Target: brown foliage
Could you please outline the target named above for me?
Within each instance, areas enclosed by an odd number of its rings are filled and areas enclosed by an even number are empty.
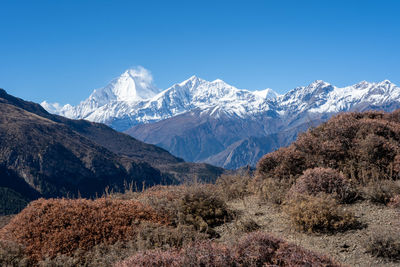
[[[46,256],[52,257],[60,253],[68,255],[77,249],[88,250],[100,243],[111,244],[121,240],[125,240],[137,235],[138,225],[143,221],[166,224],[167,222],[166,218],[160,216],[151,208],[136,201],[110,200],[102,198],[96,200],[78,199],[74,200],[60,199],[51,199],[47,200],[41,199],[33,202],[19,214],[5,227],[0,232],[0,238],[12,240],[25,246],[28,253],[32,258],[38,260]]]
[[[364,189],[365,198],[369,200],[374,203],[382,204],[386,205],[390,202],[392,198],[399,194],[400,194],[400,187],[396,182],[389,180],[376,180],[378,181],[373,181],[368,184]]]
[[[256,231],[260,229],[261,227],[260,225],[256,223],[253,219],[249,218],[249,219],[242,220],[238,222],[238,229],[243,232],[246,233],[248,233]]]
[[[294,179],[281,180],[270,178],[264,179],[256,179],[254,183],[255,192],[258,196],[261,202],[268,201],[274,204],[280,205],[285,201],[287,194],[291,187],[294,182]]]
[[[179,202],[179,210],[178,214],[180,224],[193,225],[195,229],[204,232],[209,232],[211,228],[222,224],[231,220],[232,215],[225,202],[208,186],[204,185],[200,186],[189,187]]]
[[[155,186],[146,190],[137,197],[137,200],[146,205],[151,207],[159,214],[169,218],[170,222],[174,225],[180,224],[179,223],[178,217],[180,200],[184,195],[187,191],[187,186]]]
[[[293,224],[299,231],[312,232],[333,233],[348,230],[360,226],[360,225],[353,213],[347,211],[337,204],[336,201],[327,195],[323,195],[318,197],[303,195],[293,199],[289,200],[284,209],[289,216]]]
[[[398,232],[392,232],[384,231],[386,232],[379,231],[375,231],[372,235],[364,244],[366,251],[376,257],[381,257],[386,258],[392,260],[400,260],[400,236]]]
[[[106,267],[111,266],[117,262],[127,258],[139,251],[144,251],[150,249],[169,249],[174,248],[178,249],[191,243],[200,241],[207,238],[207,236],[196,231],[191,226],[183,226],[173,227],[149,223],[142,223],[139,228],[137,236],[127,241],[119,241],[112,245],[102,244],[97,245],[88,251],[77,250],[71,255],[58,255],[53,258],[47,258],[39,263],[39,266],[68,266],[72,267],[76,266],[95,267]]]
[[[356,187],[350,183],[342,174],[330,168],[324,168],[316,167],[318,168],[310,169],[306,170],[303,175],[298,178],[295,183],[289,191],[289,195],[292,196],[298,194],[305,194],[315,196],[322,193],[329,194],[342,203],[350,203],[357,199],[357,192],[352,188]]]
[[[160,214],[169,218],[169,221],[174,225],[186,225],[193,226],[197,231],[204,232],[211,234],[215,234],[212,228],[219,225],[223,224],[231,219],[231,212],[227,207],[219,187],[211,184],[196,184],[189,186],[158,186],[149,189],[139,196],[138,200],[143,203],[150,206]]]
[[[24,247],[12,241],[2,240],[0,240],[0,266],[2,266],[6,267],[11,266],[28,267],[29,265],[29,260],[26,256]]]
[[[340,114],[323,124],[304,133],[290,146],[265,155],[258,163],[257,174],[264,179],[270,178],[279,179],[298,178],[306,169],[318,167],[331,168],[343,173],[346,178],[355,180],[364,185],[372,180],[381,179],[399,179],[400,175],[400,132],[399,111],[392,113],[375,112],[353,113],[346,113]]]
[[[280,149],[274,152],[267,154],[258,162],[257,169],[258,176],[267,178],[282,179],[287,179],[296,176],[304,171],[306,165],[305,156],[301,152],[296,150],[294,146],[288,146],[290,147]]]
[[[232,246],[228,246],[210,241],[204,241],[199,243],[195,243],[183,249],[179,250],[174,249],[165,251],[156,250],[143,252],[135,255],[128,259],[115,265],[117,267],[161,266],[174,266],[178,267],[189,266],[217,267],[234,266],[246,266],[250,267],[267,266],[325,266],[327,267],[342,266],[328,257],[322,256],[264,233],[260,232],[255,232],[244,237],[236,244]]]
[[[246,174],[247,175],[229,175],[223,174],[217,179],[216,184],[217,189],[221,194],[222,197],[227,200],[242,199],[246,196],[250,194],[250,189],[249,187],[252,180],[251,179],[250,175]]]

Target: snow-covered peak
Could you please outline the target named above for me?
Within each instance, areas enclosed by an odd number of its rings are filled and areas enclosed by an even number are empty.
[[[61,111],[62,107],[59,103],[50,103],[46,101],[44,101],[40,103],[41,106],[50,113],[56,114],[57,113]]]
[[[96,102],[100,105],[103,105],[109,102],[114,101],[138,101],[150,98],[154,96],[160,91],[154,86],[153,82],[153,78],[150,72],[146,69],[142,67],[136,67],[138,68],[129,69],[120,76],[111,81],[106,87],[96,90],[90,95],[89,99]]]
[[[316,88],[329,86],[330,84],[322,80],[316,80],[314,81],[309,85],[306,87],[312,88]]]
[[[253,94],[260,97],[264,99],[269,99],[271,100],[276,98],[280,95],[273,90],[269,88],[266,89],[262,90],[257,90],[253,91]]]
[[[199,110],[213,116],[229,116],[245,118],[255,115],[278,114],[286,118],[305,112],[310,113],[333,113],[348,110],[357,105],[368,106],[380,106],[400,102],[400,88],[387,80],[376,83],[363,81],[354,85],[340,88],[318,79],[306,86],[298,87],[283,95],[279,95],[269,88],[263,90],[251,91],[237,88],[219,79],[208,81],[200,78],[195,75],[162,91],[154,87],[153,78],[150,72],[142,67],[138,67],[126,71],[103,88],[95,90],[89,97],[76,106],[66,105],[62,107],[56,103],[52,104],[45,101],[40,104],[50,112],[76,119],[80,118],[108,124],[118,130],[124,130],[136,124],[154,122],[175,116],[193,110]]]

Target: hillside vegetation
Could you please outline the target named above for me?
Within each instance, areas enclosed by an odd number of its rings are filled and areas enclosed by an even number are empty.
[[[278,266],[398,266],[400,259],[400,200],[400,110],[393,113],[370,112],[341,114],[320,126],[309,130],[303,134],[291,145],[266,155],[259,162],[255,174],[222,175],[214,184],[188,184],[150,187],[139,192],[128,186],[124,193],[109,192],[99,199],[42,199],[32,202],[0,230],[0,261],[3,266],[119,266]]]

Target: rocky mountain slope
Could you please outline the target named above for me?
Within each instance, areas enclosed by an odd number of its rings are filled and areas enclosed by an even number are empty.
[[[378,83],[372,83],[364,81],[354,85],[340,88],[323,81],[318,80],[305,87],[298,87],[283,95],[279,95],[270,89],[252,91],[236,88],[221,80],[207,81],[194,76],[163,91],[154,88],[150,74],[142,69],[134,69],[127,71],[103,89],[95,90],[89,98],[76,106],[41,103],[48,110],[72,118],[81,118],[104,123],[120,131],[124,131],[140,140],[157,145],[188,161],[205,162],[233,169],[249,164],[254,165],[261,155],[288,144],[294,140],[298,133],[312,126],[316,126],[338,112],[349,111],[379,110],[390,111],[400,107],[400,88],[388,80]],[[251,151],[246,150],[250,147],[255,149]]]
[[[205,164],[187,163],[161,148],[143,143],[127,135],[116,131],[104,125],[81,120],[73,120],[50,114],[37,104],[13,97],[0,88],[0,187],[7,188],[7,194],[13,197],[20,196],[21,203],[40,197],[57,197],[69,195],[80,195],[88,197],[103,193],[106,187],[120,189],[127,183],[135,183],[141,187],[143,182],[147,185],[176,183],[186,179],[199,179],[212,180],[222,173],[223,169]]]

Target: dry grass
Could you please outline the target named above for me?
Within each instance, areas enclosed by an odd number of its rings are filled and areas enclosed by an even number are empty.
[[[251,187],[252,179],[249,174],[237,175],[229,175],[223,174],[217,179],[216,184],[217,190],[221,193],[221,197],[228,201],[236,199],[242,199],[250,194],[251,194]]]
[[[29,260],[25,253],[25,248],[16,242],[4,240],[0,240],[0,265],[4,267],[15,266],[24,267],[28,267],[29,265]]]
[[[385,231],[381,232],[374,232],[368,240],[364,244],[366,251],[376,257],[380,257],[385,258],[396,261],[400,261],[400,235],[398,231],[392,232],[394,231]]]
[[[365,198],[369,200],[374,203],[381,204],[387,205],[396,195],[400,194],[400,187],[395,181],[389,180],[375,180],[377,181],[372,181],[365,187],[364,188],[364,192]]]
[[[286,200],[287,194],[294,182],[294,179],[286,179],[280,180],[271,178],[261,179],[257,177],[254,182],[253,191],[257,194],[259,199],[261,203],[267,201],[274,204],[280,205]]]

